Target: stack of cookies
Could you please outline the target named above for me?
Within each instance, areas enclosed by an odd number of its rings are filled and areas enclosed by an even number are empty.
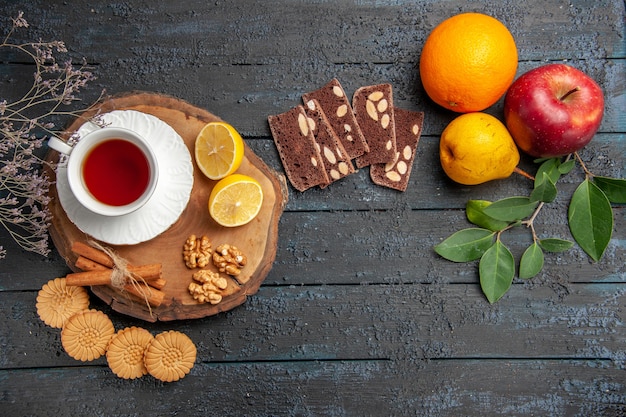
[[[268,122],[284,168],[288,178],[295,189],[303,191],[316,186],[323,188],[340,179],[355,172],[357,168],[370,167],[370,176],[373,182],[379,185],[402,191],[406,190],[423,125],[424,113],[394,108],[392,87],[389,83],[361,87],[355,92],[351,103],[338,80],[334,78],[320,89],[302,95],[303,103],[281,114],[268,116]]]

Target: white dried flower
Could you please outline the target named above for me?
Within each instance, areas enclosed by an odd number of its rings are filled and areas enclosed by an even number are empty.
[[[85,60],[80,66],[76,67],[68,60],[58,65],[58,55],[68,52],[63,41],[20,43],[13,42],[11,36],[16,29],[29,27],[28,23],[20,10],[17,17],[12,19],[12,26],[7,35],[0,44],[0,49],[10,49],[26,55],[35,64],[34,85],[23,97],[11,102],[0,97],[0,197],[0,224],[18,244],[22,248],[45,256],[49,253],[48,242],[48,228],[51,218],[47,206],[50,200],[48,196],[50,181],[43,170],[44,162],[38,151],[49,137],[53,134],[54,123],[45,119],[60,117],[77,116],[80,112],[66,110],[61,106],[70,104],[77,100],[77,95],[86,84],[95,78]],[[37,109],[40,113],[24,119],[25,109]],[[6,249],[0,246],[0,260],[6,256]]]

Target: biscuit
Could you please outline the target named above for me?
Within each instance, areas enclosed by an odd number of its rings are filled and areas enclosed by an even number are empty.
[[[179,380],[189,373],[196,359],[197,350],[192,340],[187,336],[180,332],[171,330],[161,333],[155,336],[146,351],[144,361],[148,372],[155,378],[165,382],[171,382]]]
[[[133,379],[141,377],[148,373],[144,363],[144,358],[146,349],[154,338],[148,330],[132,326],[119,331],[113,336],[109,343],[106,353],[107,362],[111,370],[119,377],[125,379]]]
[[[109,317],[101,311],[91,309],[79,312],[69,317],[65,323],[61,332],[61,341],[64,348],[68,355],[77,360],[84,361],[90,361],[98,358],[104,354],[115,331],[113,324]]]
[[[66,278],[56,278],[47,282],[41,289],[38,294],[36,301],[36,306],[37,312],[41,320],[48,325],[55,328],[62,328],[66,320],[74,314],[87,309],[89,305],[89,297],[86,289],[82,287],[72,286],[66,286]]]

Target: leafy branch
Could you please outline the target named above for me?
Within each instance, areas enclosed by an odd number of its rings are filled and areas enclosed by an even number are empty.
[[[478,227],[466,228],[455,233],[433,248],[439,255],[452,262],[469,262],[479,260],[480,287],[490,303],[496,303],[509,289],[516,274],[516,264],[513,254],[500,238],[502,234],[516,227],[525,226],[531,233],[532,242],[520,256],[518,274],[519,279],[530,279],[543,270],[545,252],[562,252],[572,248],[574,242],[556,237],[540,238],[535,229],[535,221],[545,204],[553,203],[557,196],[557,183],[561,176],[568,174],[578,162],[585,174],[585,179],[573,193],[568,209],[568,223],[570,231],[576,242],[595,262],[601,259],[611,239],[613,228],[613,215],[611,203],[626,203],[626,180],[593,175],[587,168],[577,152],[563,159],[557,158],[538,160],[540,164],[535,177],[532,191],[528,197],[522,196],[509,197],[493,202],[482,200],[469,200],[466,206],[466,215],[469,222]]]

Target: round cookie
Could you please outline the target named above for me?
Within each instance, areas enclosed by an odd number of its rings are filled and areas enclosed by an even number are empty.
[[[115,331],[113,324],[108,316],[100,311],[91,309],[79,312],[71,316],[66,322],[61,332],[61,341],[63,346],[66,351],[72,358],[82,361],[90,361],[98,358],[104,354]]]
[[[147,330],[135,326],[118,331],[111,339],[106,352],[107,361],[112,371],[119,377],[125,379],[133,379],[138,378],[148,373],[144,363],[145,351],[155,337]]]
[[[165,382],[171,382],[179,380],[189,373],[195,362],[197,351],[193,341],[186,335],[180,332],[171,330],[161,333],[155,336],[145,353],[145,364],[148,371],[153,377]]]
[[[48,325],[55,328],[62,328],[67,319],[76,313],[87,309],[89,305],[89,297],[85,288],[74,286],[66,286],[66,278],[56,278],[45,283],[38,294],[36,301],[36,306],[37,312],[41,320]]]

